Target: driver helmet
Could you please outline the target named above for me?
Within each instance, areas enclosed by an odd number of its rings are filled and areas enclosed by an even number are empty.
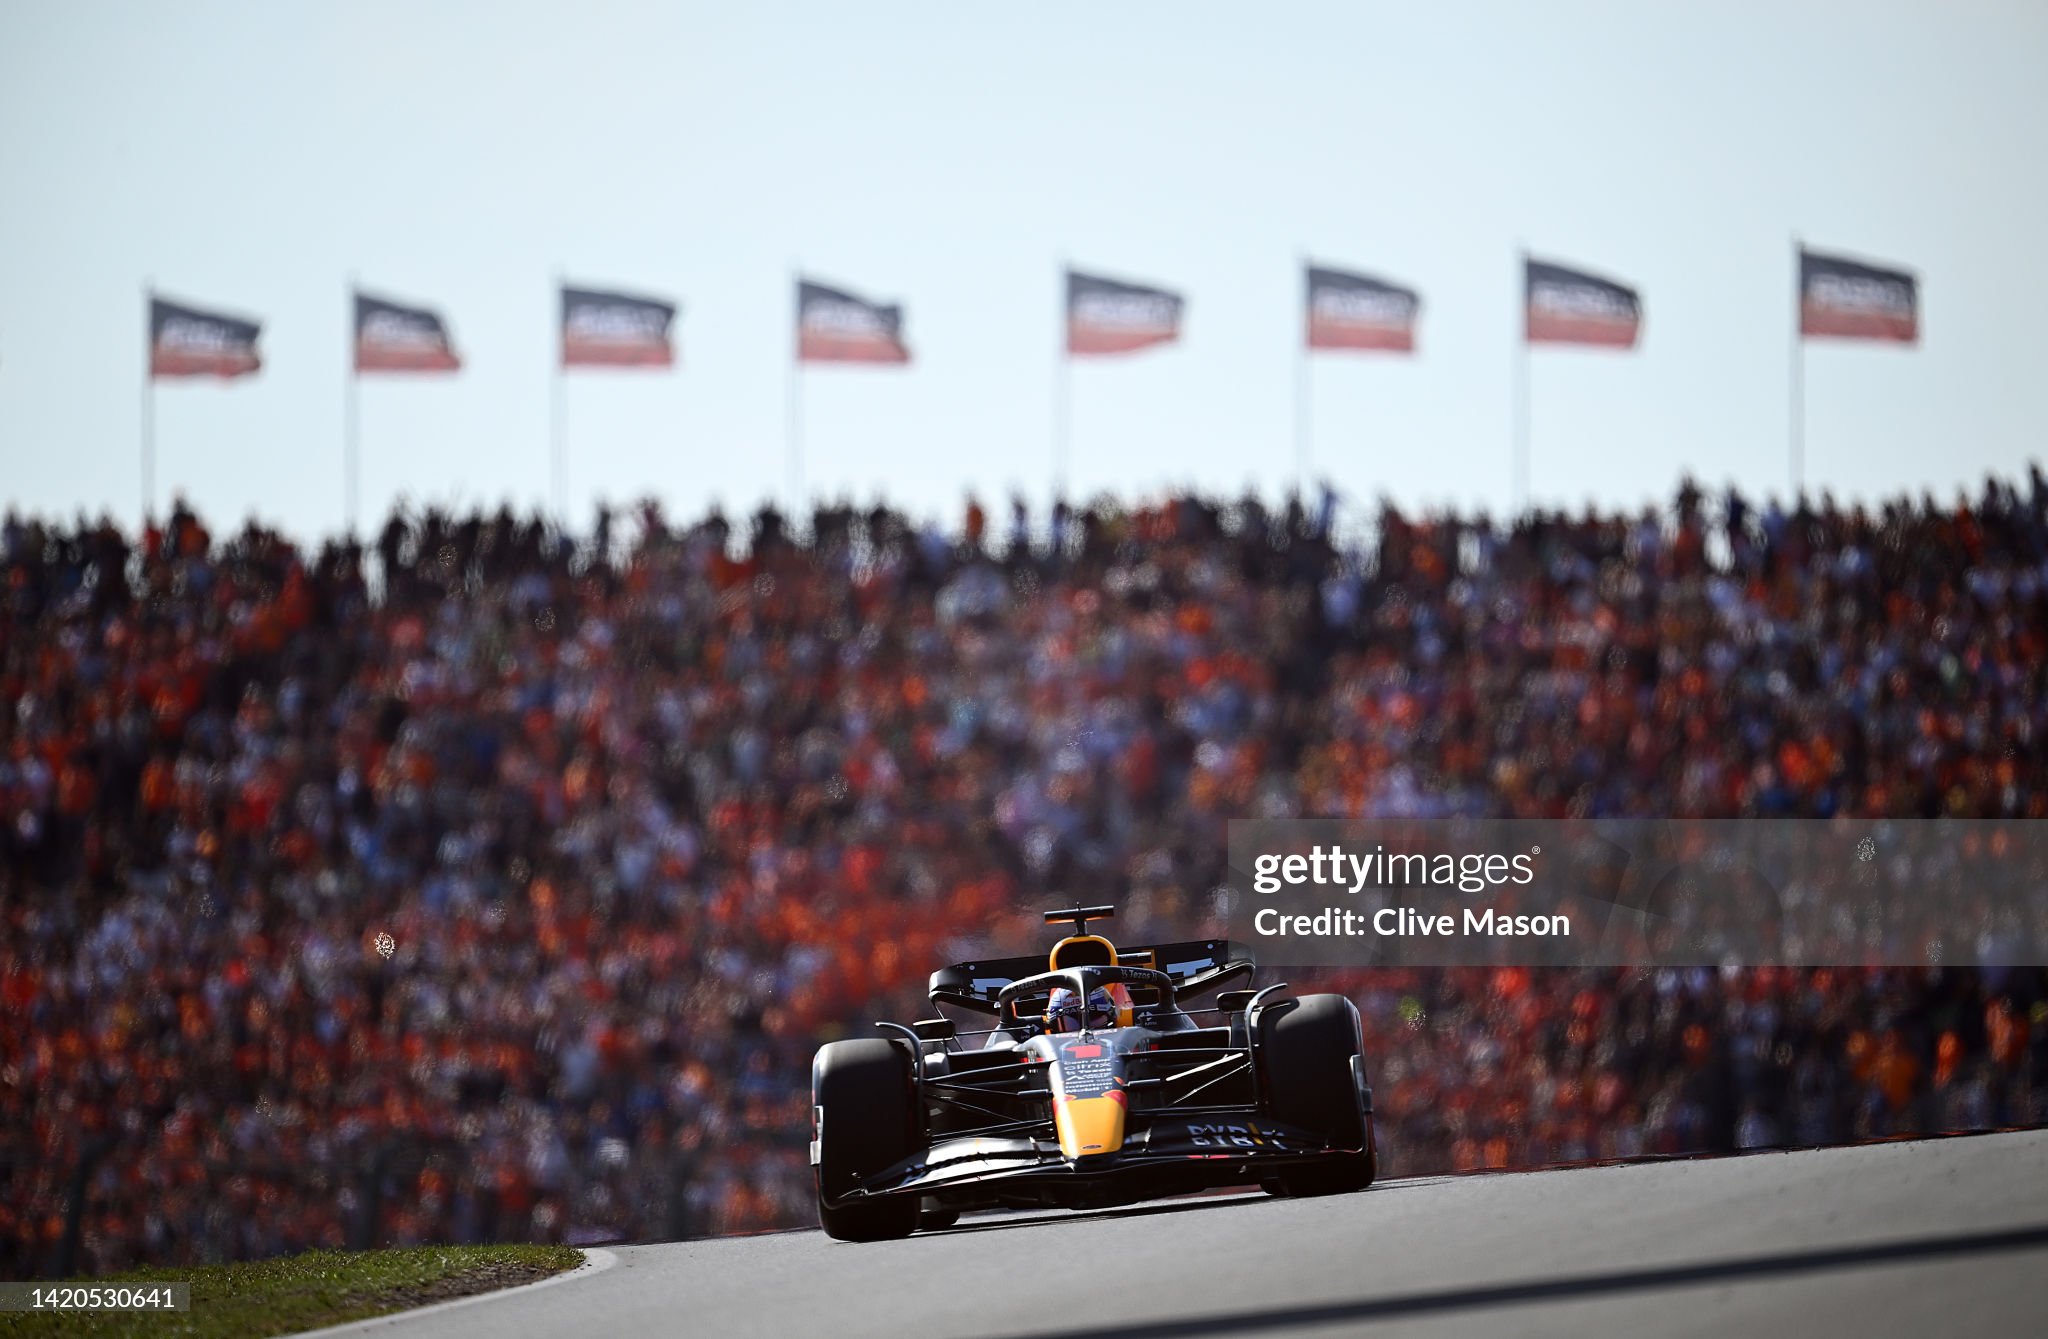
[[[1044,1019],[1046,1032],[1058,1033],[1115,1029],[1128,1017],[1129,1001],[1127,992],[1119,985],[1096,986],[1088,993],[1085,1009],[1077,992],[1067,986],[1056,986],[1049,994]]]

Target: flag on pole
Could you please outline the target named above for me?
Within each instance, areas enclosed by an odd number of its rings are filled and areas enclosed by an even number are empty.
[[[797,295],[798,359],[802,362],[841,362],[902,365],[910,362],[910,353],[902,337],[902,306],[880,304],[839,289],[799,278]]]
[[[393,371],[452,372],[461,369],[445,320],[432,309],[401,304],[359,292],[355,293],[355,369],[358,373]]]
[[[673,367],[675,358],[670,332],[677,309],[675,304],[661,299],[565,286],[561,290],[561,362],[563,367]]]
[[[254,374],[262,365],[257,343],[261,328],[259,322],[172,302],[152,295],[150,299],[150,347],[149,374],[151,378],[207,376],[231,378]]]
[[[1416,291],[1370,276],[1311,265],[1306,268],[1306,346],[1313,350],[1350,350],[1412,352],[1421,299]]]
[[[1800,248],[1800,332],[1803,337],[1823,336],[1915,344],[1918,332],[1918,280],[1911,271],[1875,265],[1839,256],[1813,252]]]
[[[1525,332],[1528,343],[1558,343],[1632,349],[1639,336],[1643,312],[1639,296],[1633,288],[1590,273],[1544,261],[1525,259]]]
[[[1178,340],[1185,303],[1182,296],[1172,291],[1067,270],[1067,351],[1070,356],[1127,353]]]

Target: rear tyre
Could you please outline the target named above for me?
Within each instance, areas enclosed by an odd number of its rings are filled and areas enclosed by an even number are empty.
[[[1313,1164],[1289,1169],[1264,1184],[1270,1192],[1293,1196],[1314,1196],[1363,1190],[1373,1182],[1377,1172],[1376,1144],[1371,1119],[1360,1093],[1363,1070],[1361,1028],[1356,1006],[1342,995],[1322,994],[1303,997],[1293,1007],[1262,1011],[1257,1023],[1268,1110],[1280,1122],[1321,1134],[1329,1145],[1362,1151],[1332,1154]]]
[[[817,1153],[814,1171],[820,1223],[827,1234],[839,1240],[872,1241],[907,1237],[918,1225],[920,1201],[914,1194],[848,1201],[861,1176],[882,1170],[912,1153],[918,1142],[909,1059],[902,1049],[882,1038],[831,1042],[819,1050],[813,1063],[813,1100]]]

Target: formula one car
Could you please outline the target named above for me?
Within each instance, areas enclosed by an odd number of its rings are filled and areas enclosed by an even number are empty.
[[[1104,1207],[1211,1188],[1256,1184],[1275,1194],[1305,1196],[1362,1190],[1375,1179],[1377,1158],[1359,1015],[1348,998],[1326,994],[1293,997],[1282,982],[1259,990],[1218,988],[1251,979],[1257,965],[1243,945],[1222,939],[1120,949],[1087,927],[1114,914],[1108,906],[1046,912],[1046,923],[1073,926],[1044,959],[1034,956],[955,964],[932,974],[931,1001],[992,1019],[992,1027],[963,1032],[950,1017],[877,1025],[883,1037],[830,1042],[814,1056],[811,1154],[821,1225],[835,1239],[873,1242],[952,1223],[964,1209],[996,1207]],[[1188,1001],[1214,990],[1214,1006],[1189,1009]]]

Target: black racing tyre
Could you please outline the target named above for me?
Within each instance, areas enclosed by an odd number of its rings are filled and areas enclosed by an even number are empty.
[[[1362,1055],[1362,1033],[1356,1006],[1346,997],[1329,994],[1303,996],[1294,1006],[1262,1009],[1257,1023],[1267,1111],[1279,1122],[1320,1133],[1329,1144],[1363,1151],[1331,1155],[1311,1165],[1293,1168],[1264,1183],[1269,1191],[1297,1197],[1365,1190],[1376,1176],[1376,1145],[1369,1116],[1361,1104],[1353,1061]]]
[[[938,1230],[953,1227],[958,1221],[962,1212],[957,1208],[947,1207],[928,1202],[921,1212],[918,1224],[918,1230]]]
[[[813,1097],[817,1158],[814,1170],[820,1223],[827,1234],[839,1240],[872,1241],[906,1237],[918,1226],[920,1199],[912,1194],[840,1203],[856,1188],[858,1176],[885,1168],[914,1152],[918,1142],[909,1058],[902,1049],[884,1038],[831,1042],[817,1052],[813,1066]]]

